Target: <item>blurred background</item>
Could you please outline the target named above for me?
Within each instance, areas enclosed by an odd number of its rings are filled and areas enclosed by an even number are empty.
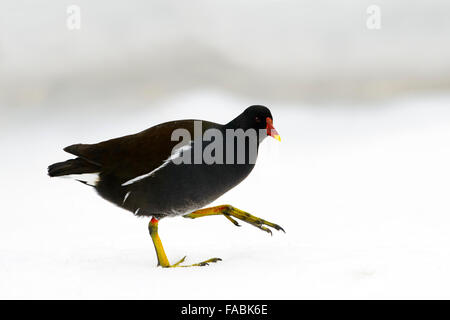
[[[416,1],[397,0],[207,1],[137,0],[117,2],[106,1],[4,0],[0,2],[0,121],[2,209],[0,215],[0,297],[6,298],[288,298],[450,298],[449,201],[450,149],[450,3],[444,0]],[[236,228],[220,217],[199,221],[172,219],[161,222],[161,234],[171,261],[186,254],[194,261],[220,255],[225,261],[208,269],[166,271],[154,268],[156,261],[144,221],[108,204],[83,185],[63,179],[49,179],[45,174],[47,165],[70,157],[61,148],[76,142],[91,143],[139,131],[169,119],[196,118],[226,123],[250,104],[269,105],[283,142],[265,141],[255,170],[249,178],[216,202],[231,204],[283,226],[288,233],[271,237],[249,227]],[[187,297],[176,288],[206,285],[209,290],[195,290]],[[261,279],[279,279],[254,283],[255,273]],[[265,185],[275,186],[268,194]]]
[[[444,0],[422,1],[324,1],[217,1],[195,0],[184,3],[179,1],[137,1],[112,3],[105,1],[45,1],[3,1],[0,15],[1,27],[0,36],[1,96],[3,108],[48,108],[50,104],[60,108],[63,102],[65,107],[68,101],[79,104],[76,108],[83,108],[83,101],[113,99],[131,97],[136,100],[145,101],[146,106],[157,105],[160,100],[181,92],[209,89],[219,90],[231,95],[245,96],[268,104],[340,101],[350,102],[379,100],[398,95],[428,91],[446,91],[450,86],[449,3]],[[69,29],[66,25],[70,15],[66,11],[71,4],[80,8],[80,29]],[[372,4],[380,8],[380,29],[368,29],[367,23],[371,15],[366,12]]]

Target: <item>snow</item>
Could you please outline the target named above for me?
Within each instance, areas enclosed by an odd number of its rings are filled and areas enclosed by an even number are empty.
[[[72,143],[97,141],[139,131],[157,123],[178,118],[196,118],[225,122],[238,114],[246,106],[256,102],[218,92],[206,90],[183,94],[161,102],[158,110],[152,107],[124,112],[116,112],[114,106],[122,101],[109,101],[111,113],[93,112],[88,116],[55,108],[54,112],[33,110],[11,112],[1,121],[2,177],[0,184],[0,299],[23,298],[190,299],[415,298],[450,298],[450,231],[450,166],[450,96],[434,94],[399,98],[365,105],[271,105],[275,127],[281,135],[282,143],[268,138],[263,144],[255,170],[245,181],[212,204],[230,204],[284,227],[286,234],[274,231],[272,236],[245,223],[239,228],[220,216],[197,219],[167,218],[159,224],[160,235],[171,263],[187,255],[186,263],[196,263],[215,256],[224,260],[206,267],[164,269],[156,267],[156,255],[147,229],[148,219],[137,218],[103,200],[89,187],[68,179],[48,178],[46,168],[49,164],[69,158],[61,149]]]

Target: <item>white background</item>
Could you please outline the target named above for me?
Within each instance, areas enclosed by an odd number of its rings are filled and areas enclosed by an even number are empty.
[[[0,298],[62,299],[75,298],[201,299],[398,298],[450,298],[450,198],[450,61],[448,1],[377,1],[382,11],[382,29],[369,31],[366,27],[368,1],[229,1],[216,6],[207,1],[189,1],[189,5],[173,1],[130,1],[114,5],[109,1],[5,1],[0,3]],[[171,263],[186,255],[188,264],[219,256],[224,261],[202,268],[159,269],[147,227],[148,219],[137,218],[98,197],[92,188],[68,179],[47,177],[47,165],[70,158],[61,148],[74,143],[92,143],[136,132],[167,120],[193,118],[227,123],[251,103],[270,106],[282,143],[270,138],[263,142],[256,168],[246,180],[212,204],[230,204],[284,227],[286,234],[275,232],[272,236],[244,223],[238,229],[222,216],[197,219],[170,218],[162,220],[158,229]],[[79,3],[82,13],[82,27],[79,32],[66,29],[66,6]]]
[[[239,229],[222,217],[206,217],[201,219],[167,218],[160,222],[160,234],[171,262],[175,262],[186,254],[189,264],[213,257],[221,257],[223,261],[207,267],[170,269],[156,268],[156,257],[147,229],[148,219],[138,218],[104,201],[89,187],[68,179],[51,179],[46,176],[46,165],[69,157],[60,149],[70,143],[95,141],[145,128],[150,124],[177,117],[202,117],[217,121],[233,117],[248,103],[214,92],[200,92],[181,96],[167,103],[156,114],[153,109],[129,116],[94,117],[83,122],[80,116],[73,116],[68,124],[64,118],[22,123],[26,130],[19,132],[11,130],[4,144],[8,152],[2,156],[1,210],[0,239],[0,298],[148,298],[152,299],[217,298],[273,299],[316,298],[448,298],[450,257],[449,208],[450,148],[449,97],[427,97],[396,100],[379,108],[371,107],[358,111],[343,107],[337,111],[304,107],[301,112],[292,113],[291,106],[273,107],[274,123],[283,138],[281,143],[269,138],[264,141],[256,167],[247,179],[216,202],[220,204],[228,203],[283,226],[287,233],[276,232],[271,236],[245,223]],[[222,107],[212,115],[208,106],[213,104]]]

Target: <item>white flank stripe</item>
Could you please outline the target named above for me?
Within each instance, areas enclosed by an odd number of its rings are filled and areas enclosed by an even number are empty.
[[[122,202],[123,205],[131,193],[131,191],[130,191],[128,192],[127,192],[123,200],[123,204]]]
[[[175,151],[169,158],[164,161],[162,165],[161,165],[155,169],[148,173],[134,178],[129,180],[122,184],[122,186],[126,186],[146,178],[152,175],[158,171],[162,168],[166,166],[173,160],[181,156],[182,152],[188,150],[192,148],[192,143],[188,145],[186,145],[175,150]]]

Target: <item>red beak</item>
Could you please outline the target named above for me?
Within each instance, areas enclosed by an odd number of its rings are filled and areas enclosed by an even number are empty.
[[[277,131],[276,130],[273,126],[273,122],[271,118],[269,117],[266,118],[266,122],[267,126],[266,127],[267,131],[267,135],[272,137],[276,139],[281,142],[281,138]]]

